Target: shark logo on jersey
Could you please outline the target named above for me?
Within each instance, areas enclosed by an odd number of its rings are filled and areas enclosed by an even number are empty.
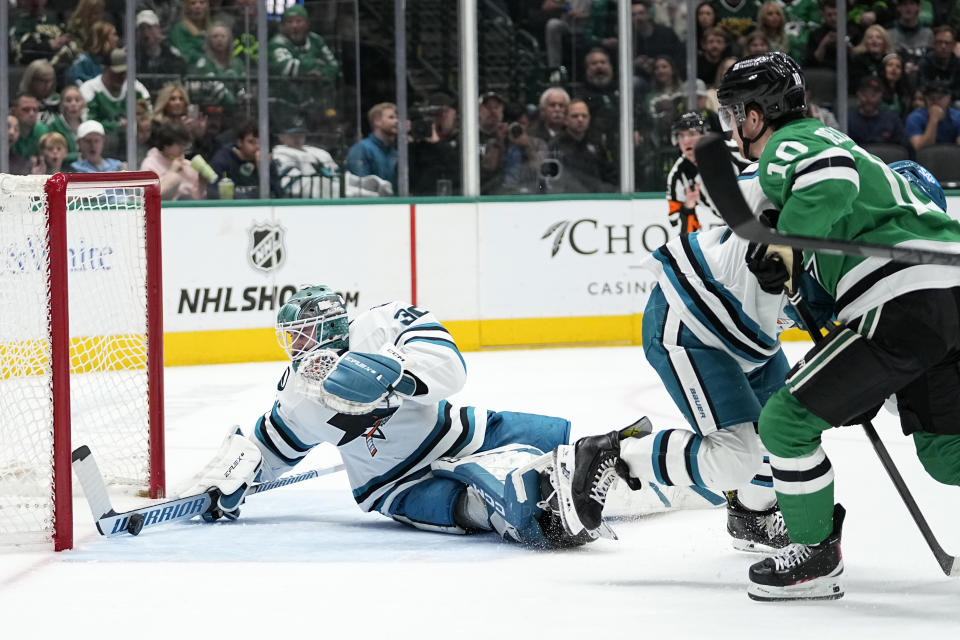
[[[284,241],[286,232],[282,226],[265,223],[255,223],[249,230],[248,260],[254,269],[268,273],[280,267],[285,260],[286,252]]]

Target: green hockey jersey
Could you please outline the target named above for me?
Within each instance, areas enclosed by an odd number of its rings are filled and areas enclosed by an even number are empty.
[[[789,123],[775,132],[764,148],[759,163],[761,187],[774,206],[781,211],[776,228],[784,233],[870,243],[921,247],[943,251],[960,252],[960,223],[952,219],[883,162],[857,145],[845,134],[814,119],[803,119]],[[804,251],[804,266],[836,301],[836,315],[841,322],[846,322],[895,297],[914,290],[945,288],[960,285],[960,268],[935,265],[910,265],[883,259],[833,255],[821,252]]]

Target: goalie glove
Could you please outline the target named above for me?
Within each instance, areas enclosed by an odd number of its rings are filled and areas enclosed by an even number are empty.
[[[388,346],[377,354],[349,351],[340,356],[333,350],[322,350],[311,354],[302,361],[297,371],[301,392],[318,400],[325,406],[340,413],[351,415],[363,415],[378,409],[397,407],[400,403],[402,395],[412,395],[417,385],[412,377],[403,373],[403,353]]]

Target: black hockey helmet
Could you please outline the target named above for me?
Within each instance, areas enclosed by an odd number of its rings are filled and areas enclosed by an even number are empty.
[[[718,90],[718,100],[721,108],[735,109],[740,104],[744,111],[732,114],[738,118],[735,122],[742,122],[747,108],[754,106],[760,110],[768,122],[774,123],[788,115],[801,114],[806,110],[805,93],[805,82],[802,69],[792,58],[781,52],[771,52],[746,57],[733,64],[724,75]],[[733,124],[721,117],[721,123],[725,125]]]
[[[759,139],[765,132],[769,124],[776,124],[789,116],[800,116],[806,111],[805,82],[802,70],[792,58],[782,52],[771,52],[745,57],[734,64],[725,73],[718,89],[719,115],[723,131],[730,131],[735,127],[744,143],[744,153],[749,156],[749,145]],[[741,125],[745,121],[747,112],[751,108],[757,108],[764,116],[764,127],[758,135],[749,139],[744,137]]]
[[[681,115],[671,126],[672,142],[674,146],[678,146],[678,134],[683,131],[695,130],[701,133],[705,133],[707,128],[705,119],[701,113],[697,112],[688,112]]]

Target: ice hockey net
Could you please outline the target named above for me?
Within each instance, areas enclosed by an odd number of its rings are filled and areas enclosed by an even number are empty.
[[[152,497],[164,496],[162,322],[159,186],[155,174],[146,172],[0,177],[0,546],[51,542],[57,551],[73,547],[71,450],[82,444],[90,445],[109,484]]]

